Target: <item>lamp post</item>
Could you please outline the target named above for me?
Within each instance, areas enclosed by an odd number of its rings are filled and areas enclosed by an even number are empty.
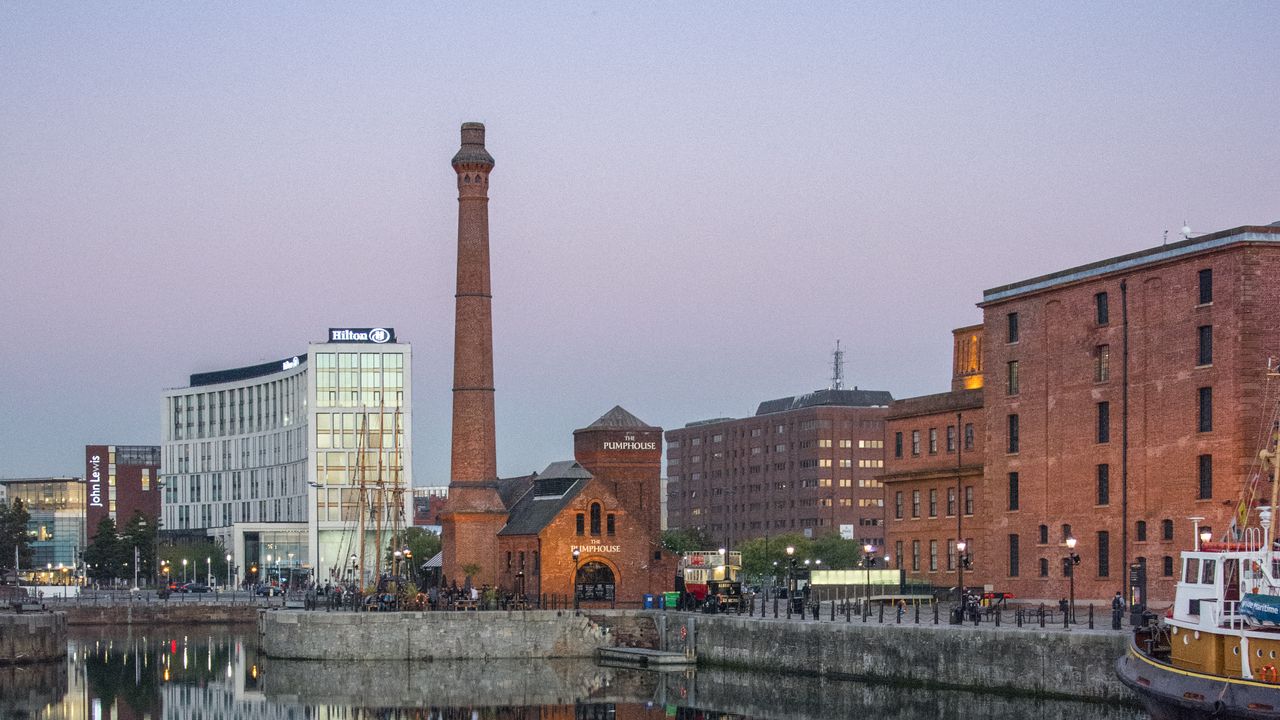
[[[402,547],[402,553],[405,563],[405,573],[410,576],[410,580],[416,583],[416,568],[413,567],[412,562],[413,554],[411,550],[408,546]]]
[[[964,574],[964,570],[971,566],[971,558],[967,544],[964,540],[960,540],[956,543],[957,555],[957,576],[958,574],[957,587],[960,601],[963,602],[965,597]]]
[[[211,557],[207,556],[206,559],[206,584],[211,586],[213,583],[211,568]]]
[[[225,557],[227,565],[227,584],[228,590],[233,590],[232,560],[232,556],[229,552]]]
[[[183,571],[183,579],[184,585],[187,581],[187,569],[188,561],[187,557],[182,559]]]
[[[787,596],[788,618],[790,618],[792,609],[795,605],[795,573],[797,561],[795,557],[795,546],[789,545],[784,549],[788,558],[787,577]]]
[[[1078,542],[1075,537],[1068,537],[1065,542],[1068,549],[1068,554],[1064,561],[1064,568],[1069,580],[1069,604],[1067,610],[1067,618],[1065,622],[1069,624],[1074,624],[1074,569],[1080,562],[1080,556],[1074,552]]]
[[[863,556],[863,562],[866,574],[866,581],[865,586],[868,606],[870,599],[870,572],[875,563],[876,559],[875,553],[876,548],[873,544],[868,543],[863,546],[864,555]]]
[[[400,563],[403,558],[403,551],[398,549],[393,552],[393,576],[399,577],[400,571]]]
[[[350,578],[354,583],[357,559],[357,555],[353,553],[350,556]]]
[[[1200,547],[1208,543],[1212,540],[1212,529],[1208,526],[1200,527],[1199,533]]]
[[[573,566],[574,564],[571,585],[574,596],[574,608],[576,611],[579,607],[579,596],[577,580],[578,565],[581,552],[577,547],[572,549]]]

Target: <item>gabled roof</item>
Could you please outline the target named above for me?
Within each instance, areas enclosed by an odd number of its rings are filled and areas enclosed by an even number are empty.
[[[551,464],[540,474],[534,476],[533,485],[515,503],[511,508],[507,523],[498,535],[535,535],[548,525],[574,498],[593,476],[575,461],[559,461]]]
[[[620,406],[615,406],[611,410],[591,424],[587,429],[598,429],[602,428],[613,429],[641,429],[652,430],[656,428],[645,423]]]

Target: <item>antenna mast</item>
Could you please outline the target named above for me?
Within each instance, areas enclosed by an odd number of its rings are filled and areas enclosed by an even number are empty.
[[[841,390],[844,386],[844,352],[840,346],[840,340],[838,339],[833,353],[831,390]]]

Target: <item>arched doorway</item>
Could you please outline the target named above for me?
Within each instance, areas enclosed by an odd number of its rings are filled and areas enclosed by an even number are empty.
[[[580,602],[613,602],[615,597],[616,582],[613,570],[603,562],[597,561],[590,561],[581,565],[577,571],[574,582],[576,598]]]

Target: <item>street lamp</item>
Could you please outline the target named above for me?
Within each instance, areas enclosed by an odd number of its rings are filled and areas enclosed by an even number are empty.
[[[875,563],[876,558],[875,554],[876,548],[873,544],[868,543],[863,545],[863,561],[866,574],[866,592],[868,606],[870,599],[870,572]]]
[[[577,579],[578,565],[581,552],[579,548],[575,547],[572,550],[572,556],[574,565],[572,579],[572,585],[574,596],[574,608],[576,611],[579,607],[579,594],[577,584]]]
[[[957,587],[960,600],[963,604],[965,596],[965,590],[963,576],[964,570],[970,567],[971,563],[971,556],[969,552],[967,543],[963,540],[959,540],[956,544],[957,554],[957,576],[958,574]]]
[[[789,545],[784,548],[789,561],[787,572],[787,606],[788,610],[787,617],[790,618],[791,610],[795,604],[795,573],[797,561],[794,556],[795,552],[795,546]]]
[[[1065,542],[1069,552],[1068,556],[1064,560],[1064,570],[1069,579],[1069,605],[1068,605],[1066,622],[1069,624],[1074,624],[1074,569],[1080,562],[1080,556],[1074,552],[1078,542],[1075,537],[1068,537]]]
[[[353,553],[349,556],[350,564],[350,576],[354,582],[357,559],[357,555]]]
[[[408,546],[402,547],[402,553],[406,564],[405,573],[409,576],[411,581],[416,582],[417,578],[416,573],[416,568],[413,567],[412,562],[413,554],[411,550]]]
[[[225,557],[227,565],[227,584],[228,590],[233,590],[232,567],[232,556],[229,552]]]
[[[1201,546],[1208,543],[1212,540],[1212,529],[1208,526],[1200,527],[1199,536]]]
[[[183,579],[184,585],[187,581],[187,569],[188,561],[187,557],[182,559],[183,571]]]
[[[211,557],[207,556],[206,559],[206,584],[211,585],[213,584],[212,580],[211,565]]]
[[[400,571],[399,567],[400,563],[403,558],[403,552],[398,549],[393,552],[393,575],[399,578]]]

